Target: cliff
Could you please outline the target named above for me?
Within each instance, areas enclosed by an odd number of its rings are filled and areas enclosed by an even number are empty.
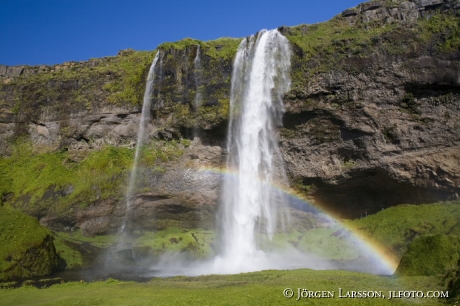
[[[285,29],[285,33],[294,43],[295,59],[293,65],[294,85],[285,102],[287,110],[282,139],[284,155],[292,178],[308,190],[314,189],[314,197],[328,206],[339,208],[347,215],[346,210],[362,213],[373,212],[394,204],[431,202],[440,199],[458,198],[459,190],[459,50],[459,36],[458,2],[451,1],[373,1],[345,11],[328,23]]]
[[[291,71],[292,85],[284,100],[286,110],[280,134],[280,144],[291,186],[322,205],[346,217],[355,217],[401,203],[426,203],[457,198],[460,193],[460,90],[459,83],[460,36],[459,2],[452,0],[416,0],[410,1],[371,1],[345,11],[326,23],[278,28],[291,42],[293,57]],[[124,214],[124,187],[132,158],[138,126],[146,75],[156,51],[144,52],[125,50],[116,56],[77,63],[71,62],[51,67],[0,67],[0,120],[1,184],[2,202],[38,217],[43,225],[59,229],[80,227],[87,236],[115,230]],[[134,205],[134,221],[144,228],[164,228],[169,226],[212,227],[219,194],[219,174],[214,169],[222,167],[225,157],[226,132],[232,63],[240,39],[221,39],[208,42],[186,39],[178,42],[161,44],[158,48],[161,62],[152,98],[150,144],[146,145],[141,163],[141,176]],[[194,62],[199,49],[201,66],[197,68]],[[198,92],[202,98],[196,102]]]

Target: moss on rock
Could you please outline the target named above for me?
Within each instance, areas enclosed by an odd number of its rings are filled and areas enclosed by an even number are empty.
[[[9,208],[4,207],[0,207],[0,280],[3,281],[11,279],[47,275],[63,266],[63,262],[57,254],[53,243],[53,239],[49,230],[40,225],[36,219]]]
[[[460,202],[456,201],[452,202],[443,202],[431,204],[413,205],[405,204],[385,209],[373,215],[347,222],[350,227],[362,234],[366,237],[377,242],[384,247],[387,255],[399,259],[407,252],[410,245],[415,238],[420,236],[441,234],[448,235],[456,235],[458,227],[458,221],[460,217]]]
[[[430,276],[441,275],[455,268],[459,259],[460,253],[460,237],[441,234],[429,235],[418,237],[413,241],[409,247],[408,251],[404,254],[396,271],[396,274],[402,276],[421,276],[419,275]]]
[[[6,203],[31,215],[38,216],[53,215],[65,219],[73,215],[75,208],[82,209],[95,202],[108,199],[120,199],[123,195],[124,189],[120,188],[125,183],[133,161],[134,150],[122,147],[107,146],[99,150],[82,153],[78,160],[68,151],[46,152],[37,152],[29,142],[18,141],[14,146],[14,154],[10,157],[0,157],[0,199],[4,198]],[[152,173],[164,171],[162,166],[182,155],[184,145],[178,140],[158,140],[150,143],[142,148],[139,166],[151,169]]]

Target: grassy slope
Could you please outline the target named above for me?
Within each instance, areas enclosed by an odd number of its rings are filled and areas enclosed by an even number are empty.
[[[217,275],[194,277],[178,277],[162,279],[156,279],[148,283],[121,282],[110,280],[105,282],[85,283],[70,283],[53,286],[47,289],[38,289],[27,287],[16,289],[0,290],[1,305],[176,305],[292,305],[297,297],[290,299],[285,298],[282,293],[285,288],[292,288],[296,293],[298,288],[305,288],[311,291],[335,291],[336,300],[324,299],[311,299],[296,302],[312,305],[368,305],[411,304],[415,302],[426,305],[439,305],[442,300],[428,299],[419,300],[411,299],[352,299],[344,298],[338,299],[338,288],[343,288],[344,292],[348,290],[365,290],[380,291],[388,298],[388,290],[442,290],[438,279],[422,277],[409,277],[397,279],[352,272],[334,271],[294,270],[296,271],[267,271],[234,275]]]
[[[0,194],[9,195],[9,202],[18,207],[23,203],[27,205],[21,208],[30,213],[45,209],[56,214],[64,215],[71,212],[71,206],[76,205],[83,207],[95,201],[120,196],[120,192],[133,161],[134,154],[133,150],[128,148],[107,146],[101,150],[89,152],[81,161],[77,161],[67,152],[60,151],[39,153],[34,151],[29,142],[18,141],[14,147],[14,154],[10,157],[0,157]],[[143,149],[140,166],[150,167],[155,171],[161,171],[161,164],[172,160],[182,154],[183,143],[187,145],[186,141],[157,141]]]
[[[427,235],[416,238],[410,245],[407,252],[403,256],[397,269],[396,274],[409,276],[414,275],[424,275],[428,276],[433,275],[442,275],[455,270],[458,268],[459,257],[460,253],[460,237],[438,234],[436,235]]]
[[[393,253],[399,258],[407,250],[408,246],[415,237],[431,234],[443,234],[460,236],[460,202],[454,202],[440,203],[420,205],[401,205],[383,210],[376,214],[360,219],[354,220],[346,223],[359,232],[371,239],[381,244],[389,253]]]

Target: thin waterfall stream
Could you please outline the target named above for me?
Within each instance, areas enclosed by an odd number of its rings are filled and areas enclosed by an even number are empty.
[[[120,230],[122,237],[128,222],[130,218],[131,204],[133,193],[136,183],[138,169],[138,165],[140,154],[141,149],[145,139],[146,127],[148,124],[150,117],[151,101],[151,97],[153,93],[155,80],[155,69],[157,65],[158,60],[160,56],[160,52],[158,51],[155,56],[149,70],[147,79],[146,86],[143,98],[143,104],[140,119],[139,127],[135,149],[135,154],[132,168],[130,174],[125,198],[126,204],[126,211],[122,223]]]
[[[202,66],[201,63],[201,48],[199,44],[197,46],[196,55],[194,61],[194,75],[196,91],[197,91],[194,101],[194,108],[196,112],[201,105],[202,101],[202,94],[200,89],[201,83]]]

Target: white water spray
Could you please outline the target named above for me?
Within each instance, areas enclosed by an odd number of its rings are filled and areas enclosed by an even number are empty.
[[[222,220],[222,253],[220,257],[224,269],[231,273],[257,269],[263,252],[258,249],[256,234],[265,234],[271,239],[277,227],[277,213],[282,201],[282,196],[270,187],[276,180],[283,177],[284,167],[274,167],[281,162],[275,128],[280,125],[284,110],[282,96],[290,88],[290,48],[287,39],[276,30],[267,31],[263,30],[257,35],[243,40],[240,45],[234,63],[232,79],[229,132],[227,142],[228,155],[227,168],[237,171],[236,179],[224,180]]]
[[[146,86],[143,99],[143,103],[138,133],[137,137],[137,141],[135,149],[135,155],[133,165],[131,170],[127,189],[126,194],[126,212],[120,229],[120,233],[123,233],[130,217],[129,215],[131,210],[131,200],[136,183],[138,163],[141,148],[143,143],[145,139],[145,130],[150,118],[151,100],[152,93],[153,93],[155,77],[155,68],[159,58],[160,51],[158,51],[150,67],[146,83]]]

